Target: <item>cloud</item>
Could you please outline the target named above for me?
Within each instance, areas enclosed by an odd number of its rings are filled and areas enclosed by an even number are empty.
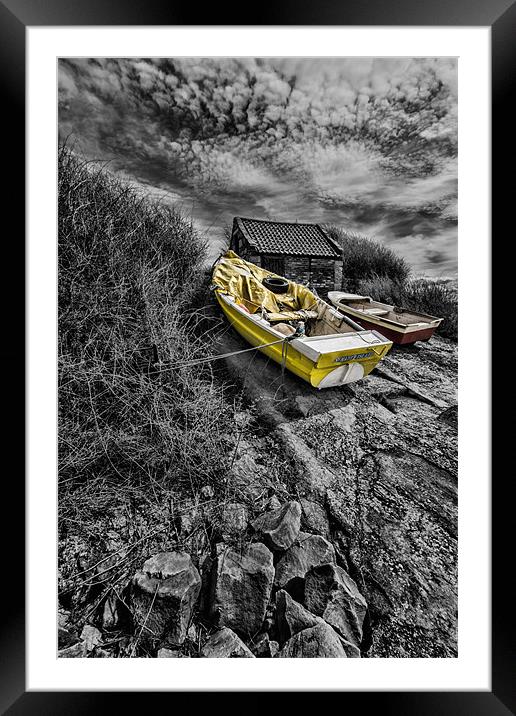
[[[174,195],[191,196],[204,205],[233,206],[235,215],[243,205],[261,212],[294,212],[277,218],[298,218],[309,210],[318,217],[331,210],[347,220],[379,213],[429,213],[448,224],[456,219],[457,93],[457,61],[445,58],[261,59],[253,58],[231,59],[105,59],[61,60],[59,66],[60,135],[76,137],[83,152],[92,157],[112,159],[112,166],[143,183],[170,189]]]

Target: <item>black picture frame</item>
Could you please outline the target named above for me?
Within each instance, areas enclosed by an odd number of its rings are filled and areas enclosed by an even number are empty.
[[[180,7],[161,0],[0,0],[0,85],[2,93],[5,151],[12,156],[5,161],[10,185],[2,198],[8,199],[9,213],[18,217],[4,246],[5,267],[24,265],[25,128],[25,31],[28,26],[121,25],[286,25],[490,26],[492,35],[492,155],[493,181],[492,198],[493,234],[501,232],[512,206],[512,182],[506,180],[502,167],[514,153],[514,120],[509,109],[514,101],[516,6],[511,0],[370,0],[366,3],[331,0],[279,0],[273,4],[254,6],[248,15],[243,5],[213,4],[201,10],[187,3]],[[493,517],[492,566],[492,692],[349,692],[340,696],[348,709],[358,708],[393,714],[505,715],[516,712],[515,667],[516,644],[513,613],[514,593],[510,585],[512,562],[505,562],[505,546],[513,542],[511,503],[506,496],[506,482],[492,480]],[[10,512],[19,518],[10,525],[2,519],[3,541],[9,556],[4,565],[11,578],[3,588],[7,603],[4,609],[0,648],[0,711],[11,714],[87,714],[122,708],[121,693],[65,692],[25,692],[25,669],[24,556],[24,483],[20,473],[20,451],[15,472],[5,472],[4,497],[8,497]],[[23,284],[12,271],[12,292],[21,317],[10,308],[6,311],[4,329],[9,338],[3,357],[7,388],[13,396],[5,396],[10,424],[7,444],[14,446],[24,433],[23,350],[24,343]],[[183,704],[182,694],[162,694],[176,707]],[[132,709],[150,695],[130,693]],[[492,455],[502,448],[502,437],[493,433]],[[498,300],[500,291],[493,289],[491,301]],[[493,314],[492,331],[496,331],[498,321]],[[263,703],[264,692],[255,705]]]

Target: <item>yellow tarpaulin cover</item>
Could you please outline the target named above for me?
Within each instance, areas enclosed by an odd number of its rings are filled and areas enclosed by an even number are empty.
[[[278,276],[242,259],[235,253],[227,250],[215,267],[212,276],[213,284],[224,292],[234,297],[235,301],[245,306],[253,314],[263,307],[268,313],[268,320],[294,320],[298,318],[307,317],[296,312],[314,310],[317,306],[317,300],[314,294],[307,288],[290,280],[287,294],[276,294],[266,288],[261,282],[266,276]]]

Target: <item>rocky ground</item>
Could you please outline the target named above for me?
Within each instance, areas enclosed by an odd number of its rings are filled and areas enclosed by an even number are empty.
[[[77,602],[61,605],[60,656],[243,657],[452,657],[457,655],[457,344],[435,336],[430,342],[393,350],[368,378],[341,388],[317,391],[286,373],[282,384],[280,368],[258,353],[228,358],[216,374],[246,396],[237,423],[232,467],[227,477],[225,493],[215,506],[209,489],[201,500],[188,500],[174,513],[174,539],[164,533],[146,543],[147,559],[131,561],[126,536],[134,526],[126,515],[109,525],[113,548],[99,565],[85,557],[84,574],[102,584],[102,574],[123,560],[125,569],[116,588],[83,592],[82,600],[93,604],[79,622],[73,617]],[[220,352],[244,347],[237,337],[227,334]],[[65,543],[60,549],[80,554],[81,545]]]

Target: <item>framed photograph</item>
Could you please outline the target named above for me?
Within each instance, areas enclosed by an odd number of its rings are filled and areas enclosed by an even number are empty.
[[[18,580],[2,639],[2,709],[11,714],[100,710],[95,692],[340,691],[389,712],[507,714],[516,709],[511,677],[514,663],[507,591],[500,588],[502,547],[508,538],[507,502],[491,478],[491,213],[510,207],[505,183],[491,195],[491,105],[493,137],[513,142],[504,108],[514,70],[514,6],[503,1],[485,8],[368,4],[367,8],[311,7],[263,9],[254,19],[209,10],[200,24],[159,4],[110,3],[107,7],[2,1],[1,75],[9,112],[9,144],[26,147],[26,177],[14,151],[12,195],[26,198],[27,333],[26,504],[16,495],[26,528],[25,612]],[[7,249],[20,260],[22,239]]]

